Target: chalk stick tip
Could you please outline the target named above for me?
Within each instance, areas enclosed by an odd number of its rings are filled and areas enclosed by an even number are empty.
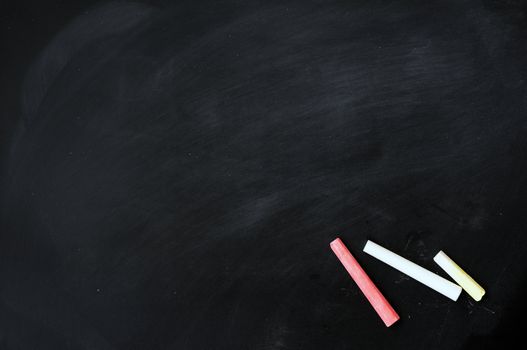
[[[434,256],[433,260],[436,262],[438,262],[440,260],[445,258],[446,256],[446,254],[441,250]]]
[[[330,246],[335,246],[333,245],[340,244],[342,242],[340,238],[338,237],[336,238],[332,241],[330,242]]]
[[[481,301],[486,292],[486,291],[482,289],[479,293],[476,294],[474,291],[472,294],[469,294],[474,300],[478,302]]]
[[[400,318],[399,315],[395,315],[396,317],[391,318],[393,319],[387,320],[384,322],[387,328],[388,327],[389,327],[396,323]]]
[[[367,240],[364,246],[363,251],[364,251],[369,247],[375,244],[373,243],[375,242],[370,241],[372,240]]]
[[[460,286],[456,285],[458,288],[454,295],[451,296],[451,298],[454,302],[458,300],[462,292],[462,288]]]

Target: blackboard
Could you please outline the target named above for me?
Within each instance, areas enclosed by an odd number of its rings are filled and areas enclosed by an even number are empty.
[[[0,349],[420,349],[493,349],[521,335],[527,288],[525,267],[527,186],[526,53],[526,7],[521,1],[153,1],[50,1],[6,1],[1,8],[1,104]],[[488,292],[480,303],[463,294],[455,303],[361,252],[367,239],[371,239],[444,277],[431,258],[442,248],[464,267]],[[402,317],[393,327],[386,328],[330,250],[328,242],[340,237]]]

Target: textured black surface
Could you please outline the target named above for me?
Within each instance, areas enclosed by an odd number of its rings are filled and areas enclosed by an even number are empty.
[[[3,4],[1,54],[2,169],[0,251],[0,349],[429,349],[494,348],[504,340],[522,336],[527,276],[525,271],[527,184],[526,56],[527,30],[524,5],[518,1],[197,2],[16,2]],[[475,303],[465,294],[455,303],[360,252],[366,240],[371,239],[439,273],[431,258],[442,248],[488,290],[483,302]],[[337,235],[342,238],[401,315],[401,321],[387,330],[327,246]]]

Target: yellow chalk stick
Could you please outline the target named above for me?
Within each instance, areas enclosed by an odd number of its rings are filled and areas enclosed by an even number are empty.
[[[434,261],[452,278],[476,301],[480,301],[485,293],[485,290],[472,278],[452,260],[442,251],[441,251],[434,257]]]

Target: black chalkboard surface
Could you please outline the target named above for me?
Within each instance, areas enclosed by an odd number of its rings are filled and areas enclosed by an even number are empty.
[[[480,349],[501,347],[504,341],[523,336],[526,292],[527,122],[526,115],[527,41],[526,8],[521,1],[135,1],[52,1],[3,1],[1,13],[0,96],[1,120],[0,349]],[[445,277],[431,258],[443,248],[488,291],[480,303],[463,294],[455,303],[361,252],[368,238]],[[394,326],[386,328],[330,250],[329,242],[340,236],[402,318]]]

